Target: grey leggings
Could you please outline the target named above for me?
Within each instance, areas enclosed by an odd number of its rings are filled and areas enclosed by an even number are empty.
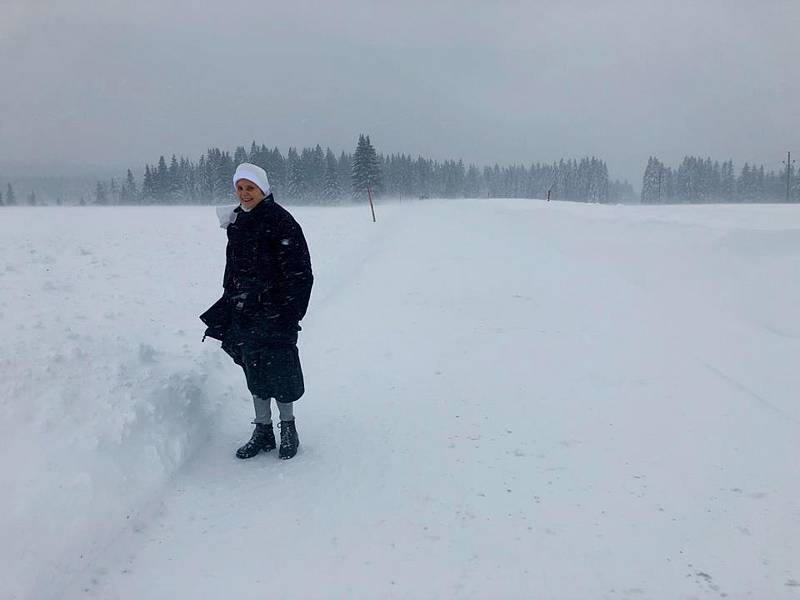
[[[253,399],[255,411],[255,415],[254,424],[272,424],[271,405],[271,398],[263,399],[253,394]],[[284,403],[276,401],[281,421],[294,421],[293,408],[293,403]]]

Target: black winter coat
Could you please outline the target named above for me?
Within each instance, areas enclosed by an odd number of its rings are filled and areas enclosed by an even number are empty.
[[[205,335],[220,340],[223,348],[237,364],[244,366],[246,356],[261,350],[293,348],[296,355],[297,333],[300,329],[299,322],[305,314],[308,306],[313,280],[309,251],[301,228],[288,211],[275,202],[271,194],[248,213],[237,207],[235,221],[227,227],[226,265],[223,280],[224,295],[199,318],[208,326]],[[270,394],[276,397],[282,394]]]

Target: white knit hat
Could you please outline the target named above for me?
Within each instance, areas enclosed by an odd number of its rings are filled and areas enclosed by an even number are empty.
[[[250,163],[241,163],[236,169],[233,179],[234,188],[240,179],[246,179],[256,184],[261,189],[265,196],[270,195],[270,189],[268,179],[265,170],[258,166]]]

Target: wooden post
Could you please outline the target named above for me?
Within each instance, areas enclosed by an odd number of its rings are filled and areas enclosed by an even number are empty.
[[[368,193],[369,201],[371,209],[372,214],[373,222],[376,222],[376,220],[374,208],[371,191],[371,187],[369,185],[367,189]]]

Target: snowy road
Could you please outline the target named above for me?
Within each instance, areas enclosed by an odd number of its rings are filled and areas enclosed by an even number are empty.
[[[209,397],[204,432],[188,458],[134,514],[123,531],[65,577],[34,588],[36,598],[562,598],[800,598],[799,374],[800,328],[795,312],[800,296],[800,212],[789,207],[604,207],[530,201],[451,201],[379,206],[379,223],[367,223],[359,210],[295,209],[311,245],[317,282],[300,342],[308,392],[295,409],[302,446],[296,459],[280,462],[274,452],[241,462],[232,453],[249,434],[251,413],[241,376],[208,348],[194,349],[196,366],[213,369],[205,386],[224,391],[224,405]],[[178,257],[200,290],[170,299],[193,310],[199,298],[215,300],[223,234],[201,225],[209,209],[189,208],[190,227],[181,228],[172,243],[196,249]],[[211,245],[199,236],[218,235]],[[181,343],[195,344],[195,331]]]

